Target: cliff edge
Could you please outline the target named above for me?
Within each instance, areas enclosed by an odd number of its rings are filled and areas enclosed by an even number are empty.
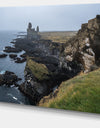
[[[83,69],[85,73],[91,71],[96,64],[97,67],[100,63],[100,15],[97,15],[96,18],[89,20],[88,23],[82,24],[81,28],[78,32],[76,36],[72,38],[68,41],[66,43],[64,47],[65,47],[63,52],[62,53],[60,66],[64,67],[65,66],[67,62],[76,61],[82,64],[84,69]]]

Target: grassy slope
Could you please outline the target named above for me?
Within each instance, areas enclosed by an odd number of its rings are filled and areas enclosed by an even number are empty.
[[[58,91],[57,97],[50,99],[50,100],[43,103],[40,102],[40,106],[48,107],[53,108],[64,109],[80,111],[87,112],[100,113],[100,69],[97,70],[89,73],[77,76],[67,81],[63,82],[62,83],[59,88],[59,93]]]
[[[43,64],[36,63],[36,62],[31,59],[28,59],[27,61],[26,68],[28,68],[32,73],[34,77],[40,81],[45,80],[43,79],[48,79],[49,72],[48,71],[47,67]]]
[[[76,35],[77,32],[75,31],[63,31],[65,32],[61,31],[63,32],[40,32],[39,34],[41,35],[41,39],[53,40],[51,41],[55,42],[66,43],[66,41],[75,35]]]

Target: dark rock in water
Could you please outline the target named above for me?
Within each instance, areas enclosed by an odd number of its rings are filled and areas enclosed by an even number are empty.
[[[27,56],[25,52],[24,54],[20,55],[20,57],[24,58],[28,57]]]
[[[18,81],[22,80],[22,78],[18,78]]]
[[[10,54],[9,57],[14,59],[18,56],[16,54]]]
[[[0,58],[3,58],[7,56],[7,54],[0,54]]]
[[[16,48],[8,46],[4,48],[6,49],[2,51],[10,53],[12,52],[17,53],[17,52],[21,52],[22,50],[20,48]]]
[[[22,58],[22,59],[18,57],[17,57],[15,61],[15,63],[22,63],[26,61],[26,58]]]
[[[9,42],[13,44],[16,42],[11,41],[13,42]]]
[[[9,85],[9,86],[14,84],[19,81],[19,79],[13,72],[7,71],[3,74],[0,74],[0,85],[5,85],[3,84],[8,85]]]

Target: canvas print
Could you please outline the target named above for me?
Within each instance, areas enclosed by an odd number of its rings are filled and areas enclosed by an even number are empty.
[[[42,107],[79,111],[83,112],[100,113],[100,4],[81,4],[79,5],[63,5],[41,6],[19,7],[0,7],[0,101],[3,102],[13,103],[25,105],[32,105]]]

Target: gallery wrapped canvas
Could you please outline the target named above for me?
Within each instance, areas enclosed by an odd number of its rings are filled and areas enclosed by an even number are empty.
[[[80,5],[66,5],[44,6],[16,7],[1,7],[0,10],[0,74],[0,101],[3,102],[13,103],[27,105],[33,105],[35,106],[61,109],[95,113],[100,113],[100,4],[82,4]]]

